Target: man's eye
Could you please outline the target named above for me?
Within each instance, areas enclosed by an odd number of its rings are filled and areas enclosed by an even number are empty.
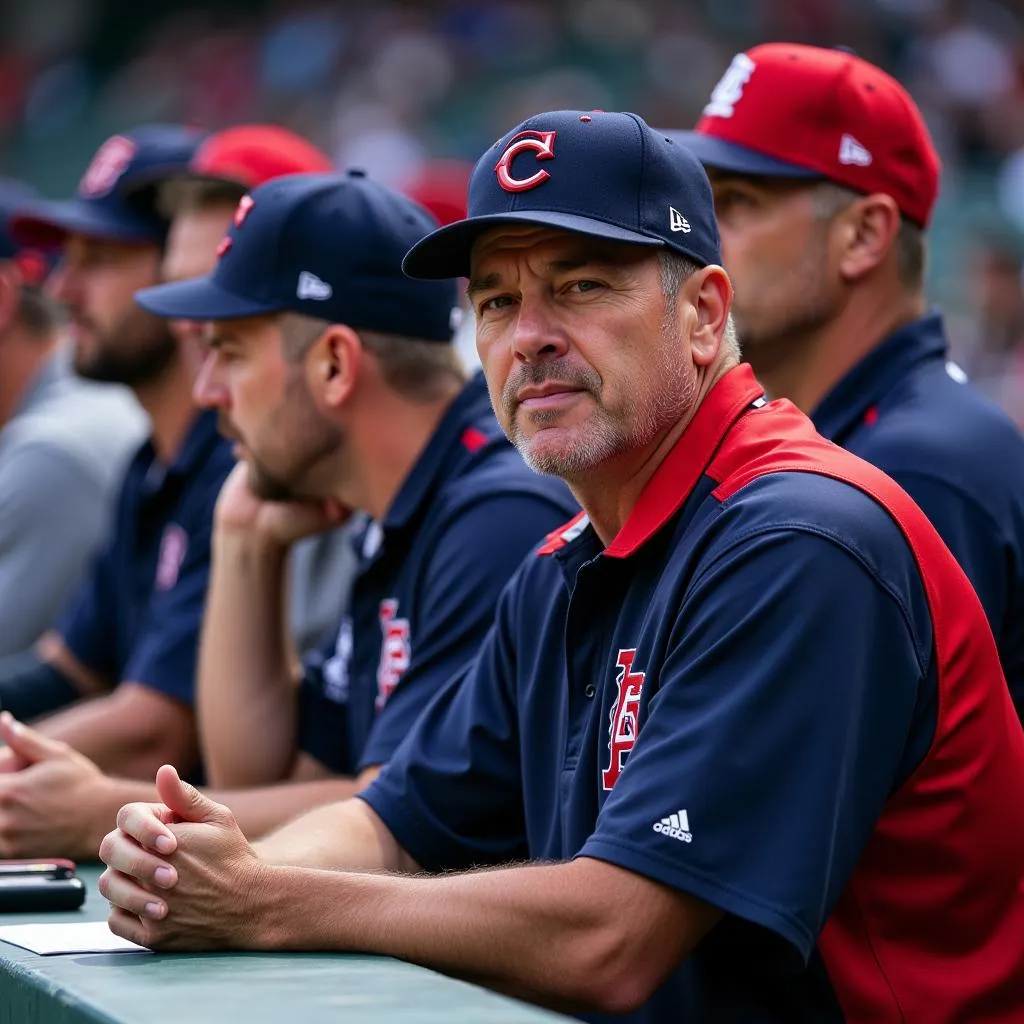
[[[601,289],[604,286],[599,282],[588,280],[575,281],[568,287],[568,291],[588,292]]]
[[[715,197],[715,204],[717,209],[730,208],[738,206],[746,206],[754,204],[754,198],[750,194],[737,191],[730,191],[722,193]]]
[[[505,295],[499,295],[483,301],[479,304],[479,309],[480,313],[505,308],[513,303],[512,297]]]

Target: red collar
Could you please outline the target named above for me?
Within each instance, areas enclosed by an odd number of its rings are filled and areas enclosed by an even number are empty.
[[[608,557],[623,558],[634,554],[682,507],[705,472],[726,435],[751,404],[764,394],[749,365],[744,363],[729,371],[715,384],[698,409],[692,420],[645,487],[621,530],[604,552]],[[569,523],[548,535],[546,543],[537,552],[541,555],[552,554],[580,535],[590,523],[583,512]]]
[[[753,402],[764,394],[749,364],[741,364],[721,377],[701,404],[692,420],[645,487],[621,530],[604,552],[609,557],[623,558],[633,554],[656,533],[681,508],[696,486],[728,432]]]

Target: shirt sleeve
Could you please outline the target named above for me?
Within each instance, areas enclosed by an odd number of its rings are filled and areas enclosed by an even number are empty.
[[[726,928],[740,928],[762,955],[807,958],[892,789],[928,666],[915,637],[910,601],[879,581],[857,556],[830,538],[798,528],[751,535],[714,559],[688,591],[680,609],[675,638],[661,669],[647,720],[581,854],[611,862],[708,901],[726,912]],[[908,549],[893,523],[892,572],[921,584]]]
[[[565,508],[530,494],[504,494],[478,501],[462,511],[444,519],[444,530],[430,540],[431,554],[416,594],[416,621],[412,623],[410,660],[396,687],[377,714],[364,749],[358,759],[357,770],[387,761],[436,692],[471,662],[493,622],[498,597],[529,551],[547,534],[565,521]]]
[[[102,484],[74,458],[50,444],[26,444],[18,446],[0,464],[0,654],[9,654],[27,648],[50,626],[82,575],[104,534],[111,512]]]
[[[375,781],[358,796],[374,808],[401,846],[428,872],[502,863],[527,857],[515,691],[515,657],[510,625],[516,589],[514,581],[502,597],[495,623],[466,673],[450,680],[422,714]]]
[[[214,489],[207,509],[209,516],[190,531],[172,524],[164,535],[164,545],[172,535],[184,548],[174,581],[168,585],[161,583],[159,570],[138,635],[122,674],[122,680],[143,685],[189,706],[193,704],[198,645],[210,572],[210,550]],[[161,558],[177,561],[177,553],[162,551]]]

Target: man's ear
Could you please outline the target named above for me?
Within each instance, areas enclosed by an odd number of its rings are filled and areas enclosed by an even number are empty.
[[[872,271],[887,260],[895,245],[901,224],[900,212],[892,197],[882,194],[871,194],[858,199],[837,215],[832,231],[833,244],[839,247],[837,264],[844,281],[854,282]]]
[[[9,260],[2,260],[0,264],[0,332],[5,331],[13,324],[18,315],[22,282],[21,274],[16,264]]]
[[[336,408],[345,403],[354,389],[366,354],[358,335],[349,326],[331,323],[313,343],[305,357],[307,380],[311,390],[318,402],[327,408]]]
[[[691,354],[694,364],[700,367],[710,366],[717,357],[722,345],[732,301],[733,291],[730,279],[722,267],[715,265],[710,265],[695,273],[689,283],[691,300],[696,316],[690,339]]]

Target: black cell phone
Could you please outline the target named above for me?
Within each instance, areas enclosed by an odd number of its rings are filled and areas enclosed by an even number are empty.
[[[26,913],[75,910],[82,906],[86,892],[84,883],[76,874],[76,865],[71,861],[59,859],[33,861],[29,860],[14,860],[0,861],[0,913]]]

